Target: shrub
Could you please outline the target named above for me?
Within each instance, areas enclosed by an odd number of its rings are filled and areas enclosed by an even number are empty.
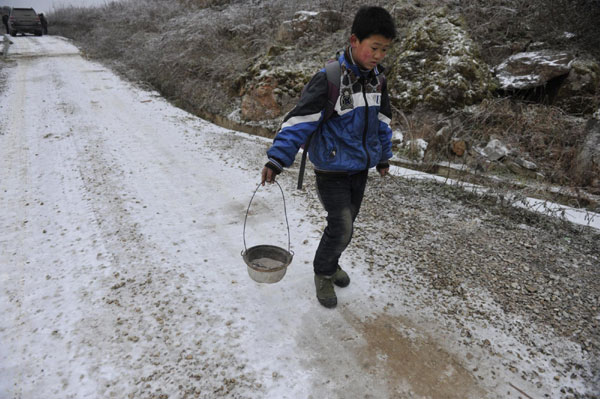
[[[483,55],[488,63],[495,64],[501,60],[502,54],[497,52],[497,48],[507,44],[513,52],[524,50],[529,43],[533,41],[546,43],[554,48],[569,50],[580,50],[596,58],[600,58],[600,36],[597,29],[597,22],[600,18],[600,0],[501,0],[497,1],[479,0],[467,0],[457,3],[455,9],[464,16],[467,22],[472,36],[483,45]],[[572,38],[565,36],[565,32],[575,34]]]
[[[565,185],[582,186],[581,177],[574,169],[578,150],[585,139],[584,125],[580,119],[569,117],[559,108],[545,105],[511,101],[505,98],[494,100],[485,100],[477,107],[459,112],[463,127],[464,136],[477,143],[486,143],[492,138],[498,138],[504,143],[528,157],[535,163],[551,182]]]

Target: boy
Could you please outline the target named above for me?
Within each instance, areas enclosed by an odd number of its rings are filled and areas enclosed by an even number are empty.
[[[350,283],[350,278],[337,262],[351,240],[354,222],[358,214],[363,197],[369,169],[376,166],[380,176],[385,176],[389,169],[388,160],[392,157],[391,146],[391,110],[381,62],[396,35],[393,19],[387,11],[379,7],[361,7],[355,16],[351,31],[350,44],[339,58],[340,76],[339,96],[332,116],[320,125],[328,99],[328,84],[325,69],[318,72],[307,85],[298,104],[285,118],[281,129],[267,153],[268,161],[262,171],[261,184],[275,182],[275,176],[291,165],[300,147],[314,131],[308,150],[309,158],[314,165],[318,195],[327,213],[327,224],[314,258],[315,286],[318,301],[327,308],[333,308],[338,304],[333,285],[344,287]]]

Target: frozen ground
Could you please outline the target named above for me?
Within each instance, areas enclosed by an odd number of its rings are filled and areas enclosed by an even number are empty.
[[[65,38],[47,37],[16,37],[5,66],[6,86],[0,100],[0,350],[0,399],[58,398],[475,398],[560,397],[570,390],[594,397],[594,381],[564,376],[564,364],[578,364],[577,376],[590,374],[590,354],[575,344],[530,321],[505,313],[483,289],[473,290],[466,300],[487,317],[461,313],[460,299],[452,296],[440,303],[409,258],[387,258],[405,278],[382,281],[372,278],[373,252],[404,244],[396,240],[353,248],[345,258],[353,283],[347,288],[337,290],[340,304],[334,311],[322,308],[314,298],[311,261],[323,225],[315,193],[295,191],[294,170],[282,176],[295,257],[284,280],[274,285],[261,285],[250,280],[241,257],[243,219],[258,178],[268,141],[217,127],[173,107],[156,93],[143,90],[121,80],[104,66],[85,60]],[[246,237],[249,246],[264,243],[288,246],[280,194],[273,186],[259,190],[249,216]],[[378,225],[365,213],[357,243]],[[439,308],[460,309],[452,316]]]

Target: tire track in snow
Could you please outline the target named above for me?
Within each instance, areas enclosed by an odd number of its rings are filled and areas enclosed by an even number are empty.
[[[181,254],[179,249],[173,253],[169,247],[180,246],[185,240],[177,240],[175,235],[180,234],[181,220],[190,219],[182,214],[176,203],[166,207],[162,203],[172,197],[188,195],[175,184],[185,167],[171,172],[182,149],[177,147],[174,152],[165,151],[169,144],[153,142],[161,135],[150,123],[144,122],[148,114],[136,115],[132,109],[125,115],[114,111],[127,108],[119,95],[91,101],[112,113],[113,127],[104,130],[87,125],[85,120],[80,121],[77,138],[80,173],[85,183],[92,209],[100,226],[114,280],[103,300],[115,311],[114,329],[115,334],[107,349],[114,354],[126,348],[129,355],[118,368],[135,370],[137,375],[143,367],[142,378],[135,383],[141,387],[130,393],[136,395],[158,394],[170,390],[184,395],[208,391],[214,394],[225,395],[237,385],[251,385],[253,381],[242,372],[243,364],[234,356],[236,329],[205,303],[198,303],[198,295],[193,292],[203,289],[188,278],[191,261]],[[144,233],[141,225],[157,219],[164,221],[166,234],[156,237]],[[157,167],[143,177],[142,181],[152,180],[150,184],[136,185],[137,173],[142,173],[149,155]],[[212,333],[229,337],[230,345],[223,347],[220,342],[209,342],[208,349],[203,341],[194,337],[210,337]],[[114,390],[119,391],[132,381],[120,377],[109,382]],[[111,90],[121,90],[114,82],[110,82]],[[177,264],[177,256],[189,264]],[[103,90],[96,90],[91,98],[97,97]],[[172,232],[167,225],[175,221]],[[93,82],[79,86],[93,87]]]
[[[47,91],[53,94],[47,100],[56,107],[49,113],[41,102],[31,101],[31,88],[27,88],[31,107],[51,115],[49,133],[29,129],[45,160],[37,164],[35,181],[12,179],[9,187],[39,187],[34,195],[45,200],[48,211],[42,213],[38,224],[48,223],[52,227],[46,236],[32,235],[29,245],[43,251],[32,262],[38,268],[53,266],[37,279],[56,286],[55,296],[43,299],[54,302],[54,309],[42,309],[38,320],[44,325],[38,331],[27,324],[20,333],[6,327],[3,332],[22,344],[39,341],[31,347],[38,354],[21,356],[12,351],[6,353],[14,362],[14,377],[4,372],[8,386],[2,385],[2,396],[34,397],[33,390],[44,393],[45,397],[70,397],[76,392],[94,397],[114,394],[141,397],[173,393],[181,397],[200,394],[204,397],[229,396],[241,388],[253,386],[253,378],[244,369],[244,360],[238,360],[237,327],[222,317],[219,303],[214,304],[201,280],[189,276],[191,260],[178,254],[173,243],[178,242],[183,214],[177,204],[168,201],[179,193],[154,189],[154,175],[172,187],[181,171],[169,175],[169,165],[177,161],[177,152],[170,154],[156,147],[133,136],[115,141],[124,126],[131,130],[146,126],[145,134],[159,134],[141,119],[130,121],[126,103],[120,108],[107,107],[106,120],[117,119],[116,124],[108,127],[96,126],[97,116],[110,101],[97,95],[104,91],[129,91],[112,74],[105,74],[100,80],[79,80],[72,68],[82,67],[80,75],[89,74],[90,63],[71,57],[62,60],[22,59],[17,67],[29,62],[44,69],[52,85]],[[148,162],[143,151],[151,151],[161,166],[142,178],[151,180],[148,185],[136,186],[128,177],[132,172],[131,157],[138,153],[140,162]],[[25,212],[24,199],[11,194],[6,196],[7,209]],[[153,235],[142,232],[140,225],[149,221],[165,226],[163,233]],[[28,275],[27,271],[13,268],[6,280],[12,283]],[[11,115],[35,120],[35,113],[18,108]],[[5,250],[23,256],[22,245],[13,240]],[[16,167],[23,168],[24,152],[10,157]],[[34,371],[46,363],[54,364],[58,370]],[[23,78],[18,81],[41,85],[44,80]],[[22,150],[22,143],[11,142],[4,148]],[[76,314],[78,300],[87,311],[87,315]],[[21,301],[25,295],[23,288],[13,296]],[[53,345],[46,350],[38,347],[49,340]],[[48,355],[47,361],[39,362],[38,353]],[[143,204],[147,204],[148,212],[139,214]],[[73,325],[63,319],[68,312]],[[71,284],[78,292],[67,292]],[[12,134],[10,140],[24,139]],[[33,309],[24,309],[27,318]],[[94,65],[95,72],[104,69]]]
[[[10,77],[14,83],[13,88],[2,94],[12,100],[4,110],[7,121],[6,125],[0,128],[1,167],[4,177],[0,182],[0,197],[2,201],[0,221],[0,228],[5,232],[4,239],[0,241],[0,263],[4,265],[14,265],[11,269],[3,268],[1,281],[3,288],[3,292],[8,298],[10,309],[2,309],[4,314],[12,313],[16,316],[12,323],[2,325],[2,333],[14,332],[15,336],[6,340],[14,343],[28,328],[27,312],[24,308],[25,293],[25,269],[28,262],[27,257],[24,253],[14,250],[14,248],[26,248],[29,217],[28,206],[29,200],[28,190],[30,186],[28,145],[27,138],[23,134],[27,126],[25,117],[21,110],[25,109],[26,99],[26,84],[29,74],[29,64],[25,63],[21,68],[16,69]],[[25,377],[22,370],[17,370],[5,343],[0,353],[1,363],[7,365],[2,368],[15,380],[11,387],[17,396],[22,395],[22,388]],[[23,356],[28,349],[23,348]],[[21,190],[14,189],[21,186]]]

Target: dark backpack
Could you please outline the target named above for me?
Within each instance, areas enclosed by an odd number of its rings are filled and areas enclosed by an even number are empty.
[[[327,76],[328,88],[328,96],[323,118],[320,122],[316,130],[312,133],[310,135],[305,143],[300,166],[297,189],[302,189],[303,178],[304,174],[308,149],[312,138],[315,133],[321,130],[324,123],[333,115],[336,102],[339,96],[339,90],[341,74],[341,69],[338,59],[330,60],[325,66],[325,71]]]

